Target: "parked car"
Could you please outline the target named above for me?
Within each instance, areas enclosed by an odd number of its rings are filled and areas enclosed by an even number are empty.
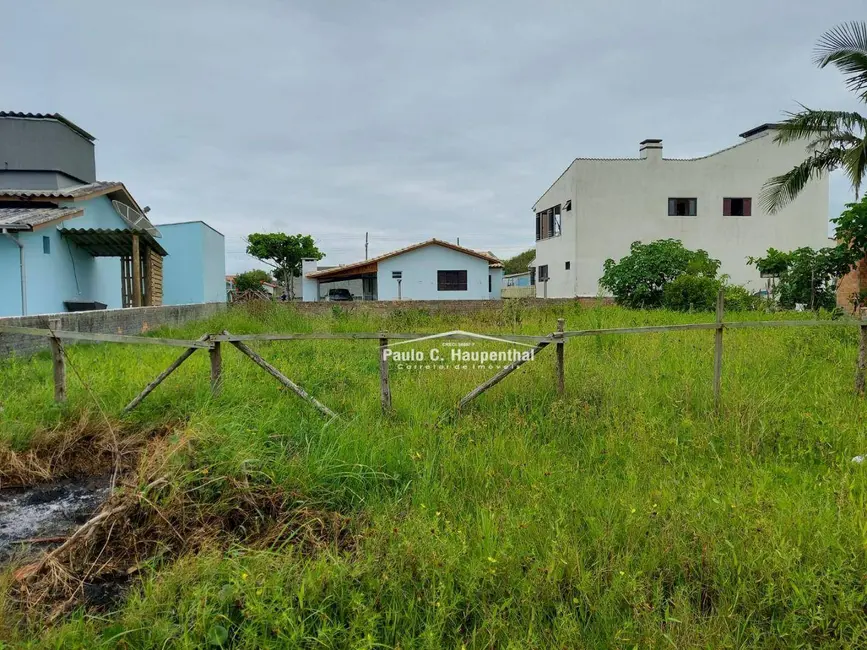
[[[348,289],[342,288],[338,288],[334,289],[330,289],[328,293],[327,300],[330,301],[352,301],[353,299],[352,295]]]

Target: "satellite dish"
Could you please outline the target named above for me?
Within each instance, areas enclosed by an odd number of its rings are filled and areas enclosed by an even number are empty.
[[[162,237],[160,231],[155,227],[151,223],[145,216],[127,205],[116,200],[112,200],[112,205],[120,217],[134,230],[142,230],[147,232],[152,236],[156,238]]]

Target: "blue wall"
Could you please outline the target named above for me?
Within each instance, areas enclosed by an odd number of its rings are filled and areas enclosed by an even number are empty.
[[[529,272],[511,277],[507,277],[503,278],[503,286],[511,286],[526,287],[530,286],[530,276]]]
[[[488,299],[489,265],[488,261],[442,246],[432,244],[377,262],[377,292],[379,300],[398,300],[397,280],[393,279],[392,273],[399,270],[402,274],[401,285],[401,300],[481,300]],[[467,291],[437,291],[437,270],[467,270]]]
[[[226,302],[225,283],[225,246],[223,236],[199,220],[173,224],[156,224],[163,237],[159,241],[168,253],[163,262],[163,305],[175,305],[206,302]]]
[[[126,224],[116,213],[107,197],[103,196],[73,205],[84,209],[84,214],[58,223],[52,223],[31,232],[21,232],[16,235],[25,248],[25,262],[27,281],[27,315],[62,312],[66,311],[63,301],[68,300],[94,300],[105,303],[110,307],[120,306],[120,261],[116,258],[96,258],[61,236],[58,226],[72,228],[126,228]],[[21,314],[19,258],[17,246],[7,240],[0,243],[0,271],[3,279],[0,291],[0,316],[13,316]],[[49,253],[44,252],[43,237],[48,237]]]

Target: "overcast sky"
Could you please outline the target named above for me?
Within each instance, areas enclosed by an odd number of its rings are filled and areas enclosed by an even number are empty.
[[[507,257],[534,245],[533,203],[576,156],[636,156],[642,138],[663,137],[666,157],[702,155],[738,142],[739,133],[797,108],[796,101],[819,108],[855,108],[836,70],[817,70],[811,63],[812,47],[823,31],[842,21],[866,18],[863,0],[792,2],[781,0],[488,1],[484,0],[268,0],[27,2],[0,0],[3,10],[0,64],[3,110],[61,113],[97,137],[97,177],[123,181],[156,223],[202,219],[226,235],[228,273],[258,266],[243,254],[247,232],[272,231],[312,234],[326,255],[323,265],[363,259],[365,230],[370,232],[370,255],[435,236]],[[832,213],[852,197],[844,179],[832,179]]]

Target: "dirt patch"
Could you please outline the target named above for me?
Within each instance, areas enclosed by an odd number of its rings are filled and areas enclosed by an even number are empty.
[[[169,563],[180,556],[208,548],[227,548],[235,544],[256,548],[276,548],[290,544],[308,554],[327,547],[345,551],[355,545],[348,516],[312,507],[303,495],[263,481],[261,476],[216,476],[194,465],[190,439],[182,434],[138,436],[136,445],[126,438],[121,453],[123,471],[119,474],[115,490],[92,517],[81,524],[54,548],[14,571],[10,596],[29,617],[54,618],[81,604],[101,610],[115,605],[131,579],[144,569]],[[45,464],[46,455],[32,454],[30,467],[59,467],[57,458],[86,457],[87,452],[69,450],[65,455],[49,454],[50,464]],[[33,499],[45,498],[43,505],[68,496],[46,483],[45,491]],[[78,438],[78,445],[94,444],[93,440]],[[108,453],[108,465],[115,466],[112,452]],[[90,454],[101,456],[98,448]]]
[[[26,554],[37,548],[49,548],[62,542],[64,537],[91,518],[109,495],[111,475],[105,474],[81,479],[66,479],[40,484],[34,487],[19,487],[0,490],[0,564],[7,562],[14,555]]]

